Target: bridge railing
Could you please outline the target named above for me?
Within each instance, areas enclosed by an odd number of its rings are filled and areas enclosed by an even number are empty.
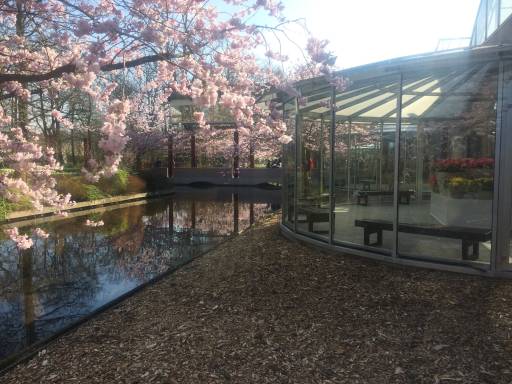
[[[266,183],[281,183],[281,168],[240,168],[239,177],[234,179],[231,168],[174,168],[172,180],[175,184],[187,184],[197,182],[203,182],[221,185],[254,185]]]

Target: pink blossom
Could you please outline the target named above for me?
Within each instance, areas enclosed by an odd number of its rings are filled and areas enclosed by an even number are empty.
[[[97,227],[105,225],[103,224],[105,223],[101,220],[97,221],[94,221],[87,219],[85,223],[86,226],[93,227]]]
[[[54,109],[53,111],[52,109],[51,116],[57,120],[63,119],[62,118],[62,114],[61,112]]]
[[[289,143],[293,140],[291,136],[285,135],[283,135],[278,139],[280,143],[285,144],[285,145]]]
[[[33,234],[38,237],[45,239],[49,237],[49,234],[44,231],[40,228],[37,228],[33,230]]]
[[[17,248],[21,250],[25,250],[31,248],[33,244],[33,241],[28,236],[24,234],[20,235],[18,231],[18,228],[14,227],[16,228],[11,228],[4,230],[4,231],[9,238],[16,243]]]

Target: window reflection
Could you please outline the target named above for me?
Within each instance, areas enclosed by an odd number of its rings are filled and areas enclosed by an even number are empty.
[[[299,107],[298,123],[299,141],[298,165],[297,206],[297,229],[327,240],[329,233],[329,187],[330,159],[329,136],[331,121],[329,111],[320,114],[315,118],[303,113]]]
[[[400,171],[399,178],[400,192],[415,191],[415,197],[408,205],[399,205],[398,251],[402,255],[412,255],[426,257],[435,257],[460,261],[489,263],[491,247],[491,233],[496,121],[497,81],[497,65],[485,64],[448,74],[450,70],[439,70],[434,76],[441,79],[436,90],[404,90],[400,144]],[[432,75],[432,73],[418,73],[404,76],[404,83]],[[422,104],[425,97],[431,100],[427,108]],[[412,102],[404,101],[410,96]]]
[[[283,187],[284,191],[283,196],[283,223],[291,229],[294,229],[295,203],[295,181],[296,164],[295,160],[296,156],[296,145],[295,128],[296,108],[295,97],[283,106],[284,112],[284,117],[286,125],[287,133],[292,138],[291,142],[283,146]]]
[[[393,248],[394,184],[394,148],[396,125],[396,111],[399,94],[399,77],[394,75],[372,80],[373,92],[367,92],[368,81],[354,84],[350,89],[336,96],[335,153],[335,175],[334,186],[335,204],[334,211],[333,240],[344,245],[374,249],[389,254]],[[375,229],[378,225],[383,226],[385,230]]]

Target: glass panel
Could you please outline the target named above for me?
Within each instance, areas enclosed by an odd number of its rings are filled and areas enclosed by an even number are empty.
[[[486,1],[484,0],[480,4],[475,23],[475,25],[472,40],[473,38],[474,45],[478,45],[484,42],[486,38]]]
[[[335,188],[334,229],[333,238],[336,243],[359,248],[379,249],[388,255],[393,247],[393,212],[394,148],[396,124],[396,110],[399,87],[398,76],[385,78],[381,83],[387,84],[384,90],[376,85],[378,94],[371,102],[367,101],[364,107],[358,106],[353,107],[358,113],[351,116],[351,121],[342,116],[343,110],[338,111],[335,129]],[[374,229],[379,226],[385,229]],[[394,101],[389,99],[394,97]]]
[[[310,115],[302,113],[299,105],[298,123],[300,147],[298,161],[299,170],[298,177],[298,192],[297,225],[298,231],[314,236],[327,241],[329,234],[329,186],[330,158],[329,135],[331,123],[330,112],[318,115]]]
[[[283,187],[284,191],[283,196],[283,223],[291,229],[293,229],[294,218],[295,212],[294,208],[295,186],[296,164],[295,160],[296,152],[295,122],[296,114],[296,103],[295,99],[291,99],[289,102],[284,104],[284,117],[287,129],[287,135],[292,136],[292,141],[284,146],[283,151]]]
[[[487,36],[489,36],[497,29],[498,25],[498,0],[488,0],[487,15]]]
[[[500,22],[500,24],[504,22],[512,13],[512,0],[501,0]]]
[[[501,129],[500,178],[499,212],[498,223],[498,236],[497,261],[497,269],[512,270],[512,171],[512,151],[510,150],[512,143],[512,63],[509,62],[504,65],[503,98],[501,115],[502,121]],[[504,239],[500,239],[499,236],[504,236]],[[500,247],[503,242],[504,247]]]
[[[416,103],[422,103],[422,98],[428,98],[428,108],[422,108],[414,113],[408,113],[410,102],[403,102],[401,133],[400,137],[399,212],[398,250],[401,256],[411,255],[485,264],[489,263],[491,250],[491,234],[495,141],[497,88],[498,70],[495,64],[481,64],[477,67],[460,69],[459,81],[440,81],[434,99],[429,92],[415,92]],[[426,75],[422,73],[404,76],[404,83]],[[435,75],[445,79],[449,70],[439,70]],[[405,99],[409,90],[403,90]]]

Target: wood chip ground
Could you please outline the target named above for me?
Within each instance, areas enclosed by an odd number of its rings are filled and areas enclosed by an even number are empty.
[[[276,215],[154,285],[146,289],[47,346],[39,355],[7,372],[0,380],[1,384],[18,383],[400,383],[512,383],[512,282],[486,279],[464,275],[392,266],[355,257],[331,254],[286,240],[279,234]]]

